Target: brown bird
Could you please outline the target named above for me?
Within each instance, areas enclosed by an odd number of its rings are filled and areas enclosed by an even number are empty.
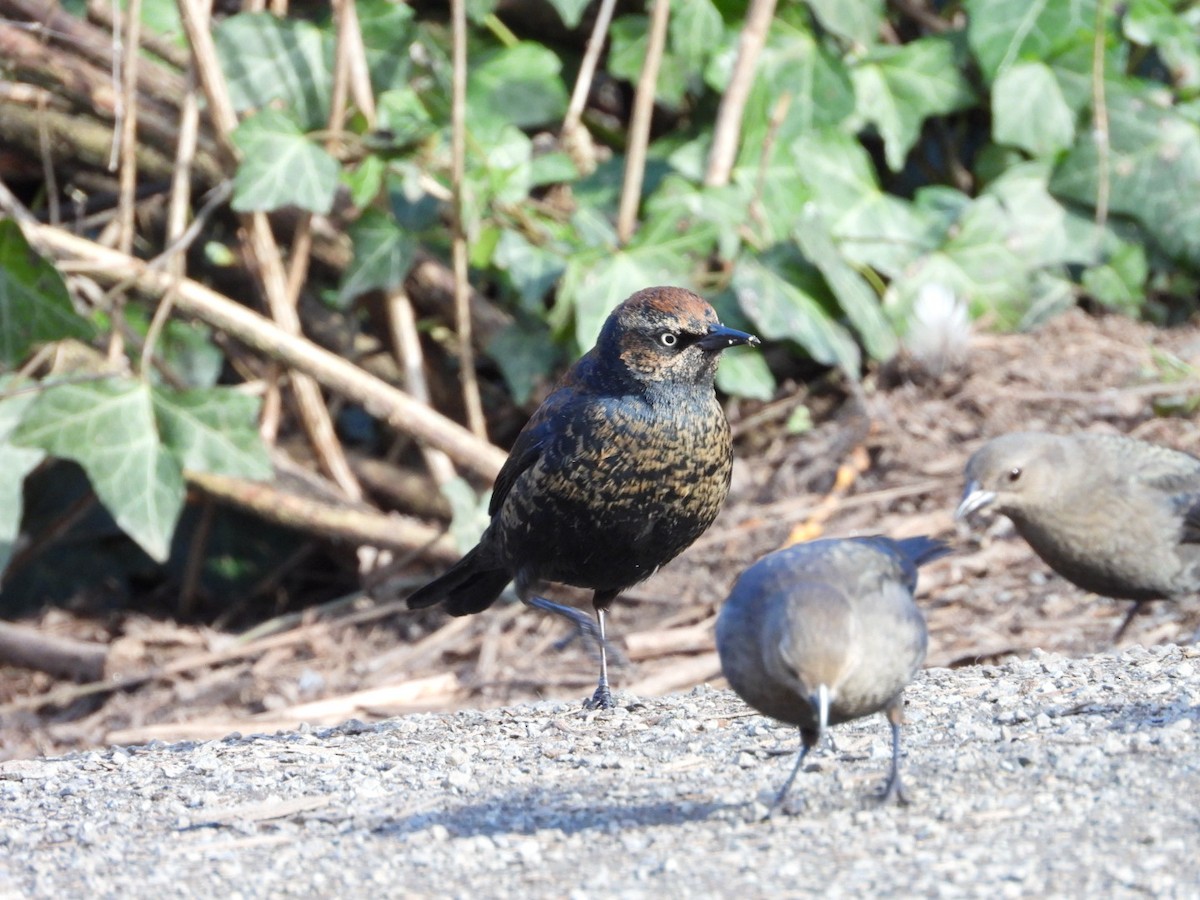
[[[824,540],[791,545],[764,556],[741,575],[720,611],[716,627],[717,646],[724,674],[733,689],[752,707],[777,720],[799,726],[803,744],[793,770],[776,797],[770,813],[781,808],[808,752],[819,743],[827,727],[884,710],[892,728],[893,746],[891,770],[880,799],[906,800],[899,775],[900,729],[903,718],[903,692],[923,662],[927,645],[926,623],[914,600],[918,566],[950,552],[944,543],[924,536],[895,540],[880,536]]]
[[[1136,601],[1113,638],[1119,639],[1144,603],[1156,599],[1174,599],[1200,591],[1200,460],[1190,454],[1123,436],[1094,434],[1057,435],[1031,432],[1007,434],[985,443],[968,461],[965,472],[966,486],[955,516],[962,519],[987,506],[1009,517],[1036,554],[1057,573],[1083,589],[1105,596]]]
[[[715,395],[713,382],[720,352],[733,345],[758,343],[757,337],[721,325],[713,308],[699,296],[677,287],[655,287],[636,292],[608,316],[595,346],[571,368],[521,431],[495,483],[489,507],[491,522],[477,546],[445,574],[407,598],[410,609],[440,604],[455,617],[489,608],[511,579],[523,603],[569,617],[583,634],[596,634],[600,651],[600,678],[589,707],[612,708],[605,649],[605,613],[621,591],[643,580],[695,541],[711,525],[728,493],[732,466],[731,428]],[[547,581],[592,589],[598,631],[581,611],[538,596]]]

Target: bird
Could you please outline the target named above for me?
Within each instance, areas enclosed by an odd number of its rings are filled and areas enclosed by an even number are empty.
[[[1112,639],[1118,641],[1146,601],[1174,599],[1200,591],[1200,460],[1191,454],[1121,435],[1086,433],[1063,435],[1038,432],[1014,432],[991,439],[970,456],[965,469],[965,487],[955,518],[964,519],[987,506],[1008,517],[1038,556],[1058,574],[1083,589],[1106,597],[1136,601]]]
[[[622,591],[644,580],[694,542],[714,521],[729,491],[733,460],[731,428],[715,393],[714,378],[721,352],[733,346],[760,344],[754,335],[723,325],[711,305],[695,293],[679,287],[661,286],[642,289],[619,304],[605,320],[595,345],[570,368],[520,431],[496,480],[489,504],[490,522],[476,546],[448,571],[407,598],[410,610],[440,605],[453,617],[477,613],[491,606],[511,580],[524,604],[568,617],[582,635],[594,637],[599,649],[600,677],[588,708],[613,708],[606,653],[606,612]],[[596,626],[582,611],[540,596],[550,581],[591,590]]]
[[[809,750],[818,745],[829,726],[884,711],[893,730],[891,771],[880,798],[908,802],[900,778],[900,729],[903,719],[903,692],[923,663],[927,647],[927,625],[914,600],[918,566],[951,552],[947,543],[925,536],[896,540],[880,535],[845,538],[828,538],[790,545],[763,556],[741,574],[721,608],[716,622],[716,641],[723,674],[735,692],[751,707],[781,722],[799,726],[802,744],[796,763],[767,813],[768,818],[782,807]]]

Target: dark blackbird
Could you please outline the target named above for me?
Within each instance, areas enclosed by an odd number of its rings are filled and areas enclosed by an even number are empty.
[[[1109,597],[1136,601],[1114,638],[1118,640],[1145,601],[1175,598],[1200,591],[1200,460],[1186,453],[1121,436],[1090,434],[1064,436],[1041,433],[1013,433],[990,440],[971,456],[965,470],[966,486],[955,516],[961,518],[988,506],[1007,516],[1041,559],[1063,577],[1082,588]]]
[[[621,591],[643,580],[695,541],[711,525],[728,493],[732,466],[731,427],[715,395],[713,381],[721,351],[734,345],[759,343],[754,336],[721,325],[713,308],[700,297],[679,287],[655,287],[636,292],[609,314],[595,346],[570,369],[524,427],[496,481],[489,507],[491,522],[477,546],[445,574],[407,598],[410,609],[440,604],[455,617],[489,608],[511,579],[523,603],[570,617],[585,634],[593,627],[582,612],[537,596],[546,581],[593,589],[601,667],[599,684],[588,706],[611,708],[605,649],[605,612]]]
[[[914,600],[918,566],[950,552],[944,543],[924,536],[895,540],[881,536],[827,539],[791,545],[764,556],[740,576],[719,614],[716,628],[717,646],[724,674],[733,689],[751,706],[774,719],[799,726],[803,745],[795,765],[770,810],[780,810],[808,752],[819,743],[827,726],[884,711],[892,727],[893,750],[890,774],[880,798],[906,801],[899,774],[900,728],[903,718],[903,691],[924,661],[927,643],[926,623]]]

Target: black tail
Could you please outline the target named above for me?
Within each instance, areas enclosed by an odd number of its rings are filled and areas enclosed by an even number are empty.
[[[895,541],[904,556],[915,566],[919,566],[942,557],[951,553],[952,549],[946,542],[926,536],[919,536],[900,539]]]
[[[494,568],[483,563],[477,546],[444,574],[415,592],[407,598],[408,609],[426,608],[441,603],[450,615],[459,616],[480,612],[491,606],[511,580],[511,576],[506,570]]]

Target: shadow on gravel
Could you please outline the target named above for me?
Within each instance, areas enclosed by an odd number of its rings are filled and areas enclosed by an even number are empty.
[[[561,799],[544,793],[536,792],[518,796],[506,797],[444,810],[425,811],[382,823],[373,831],[377,834],[401,836],[425,830],[440,824],[456,837],[509,834],[532,834],[545,829],[557,829],[567,834],[593,830],[619,831],[629,828],[707,820],[717,813],[731,811],[737,816],[743,808],[743,804],[704,803],[670,800],[625,805],[605,804],[583,807],[563,806]]]

